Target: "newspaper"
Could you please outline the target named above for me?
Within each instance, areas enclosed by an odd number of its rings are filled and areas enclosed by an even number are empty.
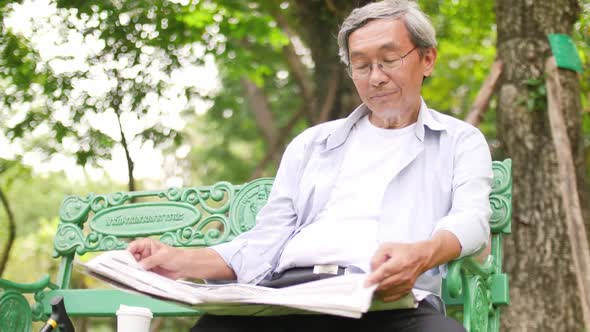
[[[89,274],[95,276],[119,288],[128,289],[154,296],[179,302],[193,306],[198,306],[202,304],[256,304],[275,305],[328,314],[357,318],[368,311],[371,306],[373,293],[376,287],[363,287],[367,274],[348,274],[278,289],[238,283],[224,284],[201,284],[180,280],[173,280],[146,270],[135,260],[131,253],[125,250],[105,252],[86,263],[76,262]],[[398,303],[396,307],[415,307],[415,298],[410,294],[411,299],[405,298],[403,303]]]

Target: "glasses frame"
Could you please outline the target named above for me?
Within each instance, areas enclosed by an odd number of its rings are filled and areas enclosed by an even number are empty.
[[[383,64],[382,62],[375,62],[370,64],[369,70],[367,74],[360,77],[355,78],[353,75],[353,70],[351,64],[347,66],[346,70],[349,76],[354,80],[359,80],[366,79],[371,76],[370,75],[373,70],[373,65],[375,65],[376,64],[379,69],[383,72],[387,74],[388,74],[390,70],[394,71],[399,69],[403,67],[404,63],[404,59],[415,50],[419,47],[418,46],[414,46],[411,50],[407,52],[394,61],[397,63],[397,61],[401,61],[401,62],[400,66],[394,69],[384,69],[386,68]]]

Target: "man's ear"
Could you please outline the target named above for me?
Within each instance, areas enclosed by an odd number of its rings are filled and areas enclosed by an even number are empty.
[[[431,47],[427,49],[422,58],[423,70],[423,76],[426,77],[430,76],[434,70],[435,65],[437,57],[437,50],[435,47]]]

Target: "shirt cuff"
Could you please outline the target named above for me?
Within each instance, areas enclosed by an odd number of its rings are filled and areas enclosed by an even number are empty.
[[[229,242],[209,247],[218,253],[229,267],[233,270],[237,277],[237,283],[256,284],[260,281],[271,271],[272,267],[270,264],[261,260],[251,260],[250,264],[244,264],[244,260],[242,251],[247,245],[247,240],[235,239]]]
[[[450,232],[457,237],[461,246],[461,252],[459,258],[475,254],[487,246],[489,237],[489,226],[487,223],[487,219],[482,222],[475,221],[476,215],[469,218],[463,215],[450,215],[441,219],[433,231],[431,236],[442,230],[445,230]]]

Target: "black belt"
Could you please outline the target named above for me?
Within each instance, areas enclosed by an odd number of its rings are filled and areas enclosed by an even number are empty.
[[[334,265],[316,265],[312,267],[297,267],[286,270],[280,273],[275,274],[269,279],[262,280],[258,285],[261,286],[275,288],[281,288],[298,284],[325,279],[345,274],[347,269],[345,267]]]

